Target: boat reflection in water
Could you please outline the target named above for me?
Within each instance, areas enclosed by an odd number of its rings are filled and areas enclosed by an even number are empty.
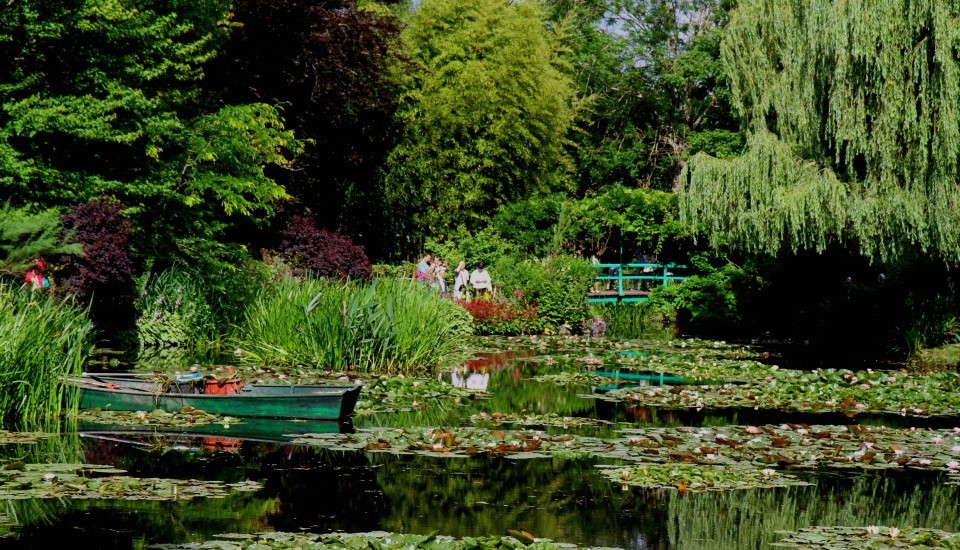
[[[355,430],[352,421],[300,420],[261,418],[250,417],[231,423],[215,423],[189,426],[127,425],[79,421],[78,430],[80,437],[130,443],[136,445],[176,448],[192,448],[206,450],[238,450],[245,441],[276,443],[287,443],[304,434],[315,433],[351,433]]]

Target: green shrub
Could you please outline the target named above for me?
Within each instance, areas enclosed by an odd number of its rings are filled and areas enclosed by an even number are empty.
[[[136,324],[139,348],[166,347],[172,346],[196,349],[218,339],[218,332],[212,309],[207,302],[201,284],[193,275],[181,268],[173,267],[156,274],[149,271],[136,280],[138,292],[135,305],[138,315]]]
[[[63,378],[79,375],[92,348],[92,327],[86,310],[74,304],[43,292],[0,284],[0,386],[0,417],[5,422],[12,422],[31,429],[56,429],[63,409],[77,408],[76,393],[68,391]]]
[[[727,337],[737,332],[744,319],[740,298],[744,291],[752,287],[754,279],[741,268],[729,265],[708,274],[690,276],[681,283],[652,289],[649,302],[664,316],[675,315],[678,330],[685,334],[693,334],[705,337]]]
[[[450,301],[438,297],[436,292],[412,281],[392,279],[377,279],[370,283],[351,281],[343,283],[312,279],[302,281],[283,280],[264,289],[247,310],[244,319],[230,340],[241,361],[250,364],[308,365],[315,368],[379,373],[396,372],[416,372],[447,364],[464,337],[473,333],[469,315]]]
[[[537,320],[540,330],[547,332],[555,332],[562,326],[579,326],[589,315],[586,295],[594,276],[594,268],[585,260],[575,256],[557,255],[541,260],[524,260],[514,256],[508,256],[503,258],[490,269],[494,284],[500,294],[507,297],[515,296],[518,291],[525,302],[536,306]]]

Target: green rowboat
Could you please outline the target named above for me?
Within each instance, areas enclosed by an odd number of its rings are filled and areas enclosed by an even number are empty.
[[[315,384],[294,385],[243,384],[238,381],[230,381],[226,384],[198,379],[185,380],[179,379],[169,380],[150,375],[103,373],[87,373],[82,376],[68,379],[68,383],[80,390],[80,408],[126,411],[148,411],[159,409],[176,413],[188,407],[212,414],[241,417],[286,418],[312,420],[343,420],[351,417],[362,387],[356,384],[338,385]]]

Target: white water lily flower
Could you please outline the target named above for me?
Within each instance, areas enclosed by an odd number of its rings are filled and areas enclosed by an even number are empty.
[[[763,469],[761,472],[764,477],[767,478],[773,477],[775,474],[775,470],[771,469],[767,468],[769,469]]]
[[[960,446],[955,446],[951,447],[950,451],[954,453],[960,453]]]
[[[48,473],[44,474],[43,479],[46,481],[52,481],[57,478],[57,475],[53,473]]]
[[[901,530],[895,527],[890,527],[889,532],[888,530],[889,535],[891,538],[895,538],[899,536],[901,534]]]
[[[960,469],[960,462],[955,461],[951,461],[946,464],[947,469],[955,470]]]
[[[867,526],[866,528],[866,532],[867,534],[871,534],[875,535],[880,533],[880,527],[875,525],[871,525],[873,526]]]

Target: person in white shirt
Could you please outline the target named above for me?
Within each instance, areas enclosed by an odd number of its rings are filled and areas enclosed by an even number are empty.
[[[484,263],[479,263],[476,270],[473,271],[470,275],[470,284],[476,292],[479,297],[489,292],[492,292],[492,285],[489,272],[484,269]]]

